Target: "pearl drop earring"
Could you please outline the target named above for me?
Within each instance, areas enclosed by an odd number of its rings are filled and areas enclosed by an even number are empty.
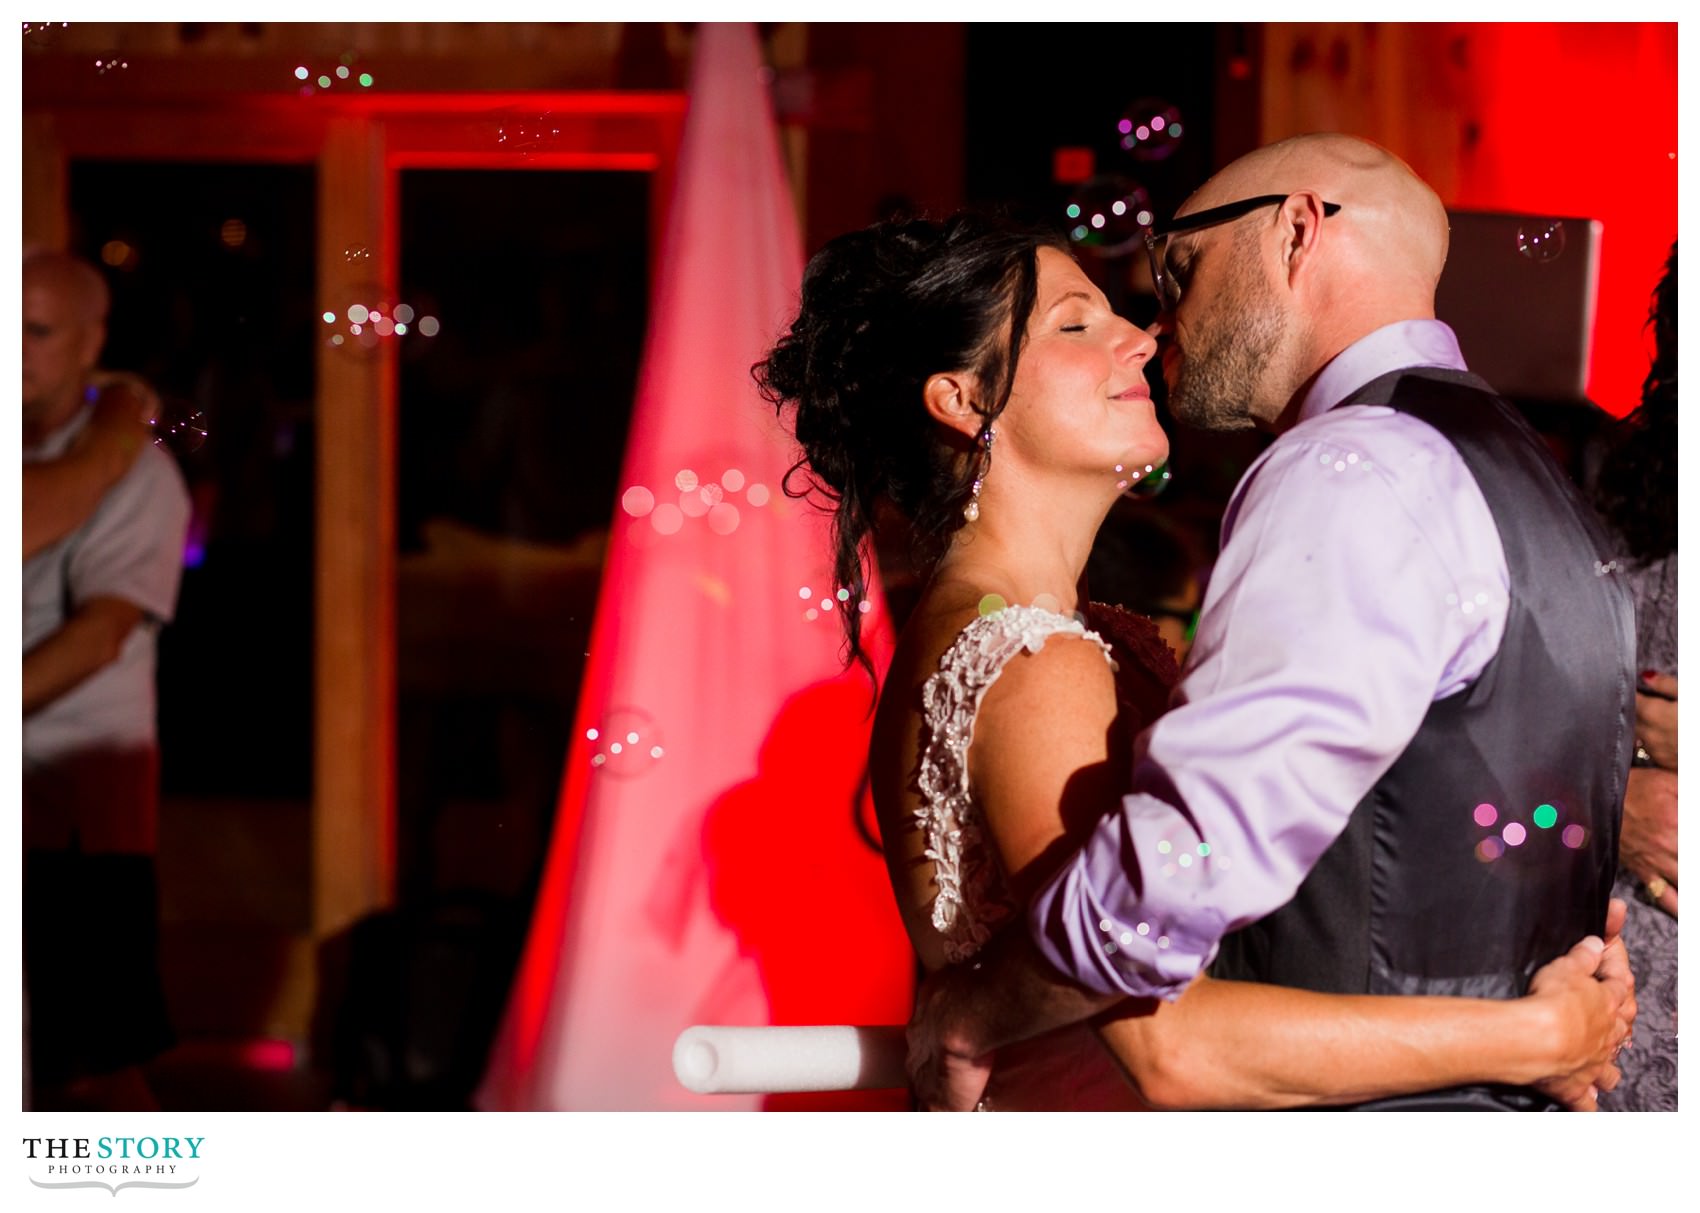
[[[970,500],[963,512],[965,520],[971,523],[977,520],[980,514],[978,499],[983,485],[983,477],[977,477],[972,483]],[[995,430],[992,422],[988,420],[980,434],[980,442],[985,449],[988,457],[995,437]]]

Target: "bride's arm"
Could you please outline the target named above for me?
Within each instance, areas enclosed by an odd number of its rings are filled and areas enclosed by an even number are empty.
[[[1381,1096],[1479,1082],[1537,1085],[1571,1106],[1591,1107],[1593,1085],[1609,1089],[1617,1079],[1609,1058],[1634,1014],[1633,984],[1620,940],[1602,956],[1586,943],[1538,972],[1529,995],[1517,1000],[1326,995],[1275,986],[1199,979],[1174,1004],[1123,1003],[1097,1020],[1102,1038],[1146,1099],[1162,1107],[1267,1107],[1357,1102]],[[1009,663],[982,703],[969,756],[971,786],[1017,896],[1030,895],[1074,845],[1068,837],[1089,828],[1124,788],[1126,742],[1117,721],[1113,680],[1100,650],[1088,642],[1060,637]]]

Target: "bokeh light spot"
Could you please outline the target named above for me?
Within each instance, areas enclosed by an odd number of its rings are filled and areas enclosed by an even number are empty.
[[[720,535],[730,535],[739,528],[741,516],[736,506],[728,502],[720,502],[710,509],[707,516],[707,524],[712,531]]]
[[[1537,807],[1532,816],[1535,825],[1542,829],[1549,829],[1556,824],[1558,816],[1557,810],[1553,805],[1544,803]]]

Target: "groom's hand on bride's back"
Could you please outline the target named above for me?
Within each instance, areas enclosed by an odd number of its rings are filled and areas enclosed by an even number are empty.
[[[973,1010],[977,970],[965,965],[948,967],[929,976],[918,991],[916,1004],[908,1029],[908,1070],[918,1109],[925,1111],[975,1111],[984,1095],[991,1074],[992,1052],[980,1050],[975,1037]]]

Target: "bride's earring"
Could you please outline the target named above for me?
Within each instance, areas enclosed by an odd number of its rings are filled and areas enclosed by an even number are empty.
[[[973,480],[971,488],[971,497],[963,512],[966,521],[972,523],[978,519],[980,512],[978,500],[983,484],[983,475]],[[980,442],[985,450],[988,461],[995,434],[993,423],[989,419],[980,434]]]

